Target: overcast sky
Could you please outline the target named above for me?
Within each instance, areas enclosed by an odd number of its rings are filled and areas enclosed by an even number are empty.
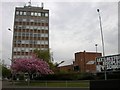
[[[50,27],[50,46],[52,53],[53,51],[54,62],[59,62],[63,60],[65,61],[65,63],[61,65],[64,65],[72,64],[72,62],[74,59],[74,53],[79,52],[83,52],[84,50],[90,52],[95,52],[96,48],[95,49],[95,44],[98,44],[98,52],[102,52],[101,35],[100,31],[98,14],[96,10],[98,8],[100,9],[100,13],[102,18],[102,23],[104,39],[105,47],[105,55],[111,55],[118,54],[118,3],[116,2],[101,2],[98,0],[99,2],[75,2],[71,0],[71,2],[67,0],[61,2],[58,0],[52,0],[49,2],[46,0],[43,2],[44,0],[36,0],[32,1],[32,5],[35,6],[41,6],[41,1],[44,3],[44,7],[45,9],[49,9],[50,15],[50,23],[49,21]],[[0,23],[0,27],[2,31],[0,34],[2,37],[0,40],[0,50],[0,54],[2,53],[2,58],[0,55],[0,58],[4,59],[6,64],[10,64],[10,60],[7,58],[11,58],[12,38],[12,32],[8,31],[8,27],[9,28],[13,29],[15,7],[20,6],[24,6],[30,0],[23,0],[26,2],[21,2],[21,0],[11,0],[15,2],[9,2],[9,0],[2,0],[2,3],[0,3],[0,10],[1,14],[0,16],[0,20],[3,19]]]

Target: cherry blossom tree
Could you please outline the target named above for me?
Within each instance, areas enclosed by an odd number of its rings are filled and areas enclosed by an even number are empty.
[[[43,74],[41,75],[46,74],[51,74],[55,73],[51,70],[50,69],[48,63],[44,61],[43,60],[38,58],[33,57],[28,59],[27,58],[23,58],[23,59],[20,58],[13,61],[12,64],[11,68],[13,73],[22,73],[20,72],[24,73],[28,73],[30,77],[34,74],[36,73]]]

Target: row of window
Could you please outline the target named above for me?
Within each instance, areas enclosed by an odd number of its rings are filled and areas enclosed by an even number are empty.
[[[16,18],[15,21],[18,22],[35,22],[39,23],[37,22],[41,23],[45,23],[46,22],[47,24],[48,20],[44,19],[31,19],[27,18],[29,19],[25,18]]]
[[[14,48],[14,52],[22,52],[20,51],[27,52],[31,52],[35,50],[37,48]],[[48,48],[40,48],[37,50],[48,50]]]
[[[12,57],[15,59],[20,58],[28,58],[26,59],[31,58],[33,57],[31,56],[24,55],[26,56],[20,55],[16,55]]]
[[[36,40],[38,41],[28,40],[17,40],[15,41],[14,42],[14,43],[19,44],[44,44],[42,45],[48,44],[48,41],[38,40],[40,41]]]
[[[15,25],[14,28],[17,29],[30,29],[34,30],[32,29],[39,30],[48,30],[48,26],[35,26],[25,25],[27,26],[19,25]]]
[[[24,32],[16,32],[15,31],[14,36],[20,36],[33,37],[48,37],[48,34],[44,33],[36,33]]]
[[[32,12],[20,11],[16,11],[16,15],[28,15],[35,16],[39,16],[48,17],[48,13],[46,12]]]

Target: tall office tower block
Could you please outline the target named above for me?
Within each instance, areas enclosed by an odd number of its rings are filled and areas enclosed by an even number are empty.
[[[31,58],[32,55],[31,55],[35,49],[42,50],[48,50],[49,48],[49,11],[48,9],[44,9],[42,4],[42,7],[36,7],[29,5],[28,6],[20,7],[16,7],[15,11],[14,24],[13,40],[12,55],[12,59],[21,58]]]

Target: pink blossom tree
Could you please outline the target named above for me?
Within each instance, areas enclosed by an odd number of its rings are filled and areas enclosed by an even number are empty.
[[[49,66],[46,62],[41,59],[33,57],[29,59],[25,58],[21,59],[20,58],[13,61],[11,68],[13,73],[22,73],[20,72],[24,73],[28,73],[30,77],[34,74],[36,73],[43,74],[51,74],[55,73],[51,70],[50,70]]]

